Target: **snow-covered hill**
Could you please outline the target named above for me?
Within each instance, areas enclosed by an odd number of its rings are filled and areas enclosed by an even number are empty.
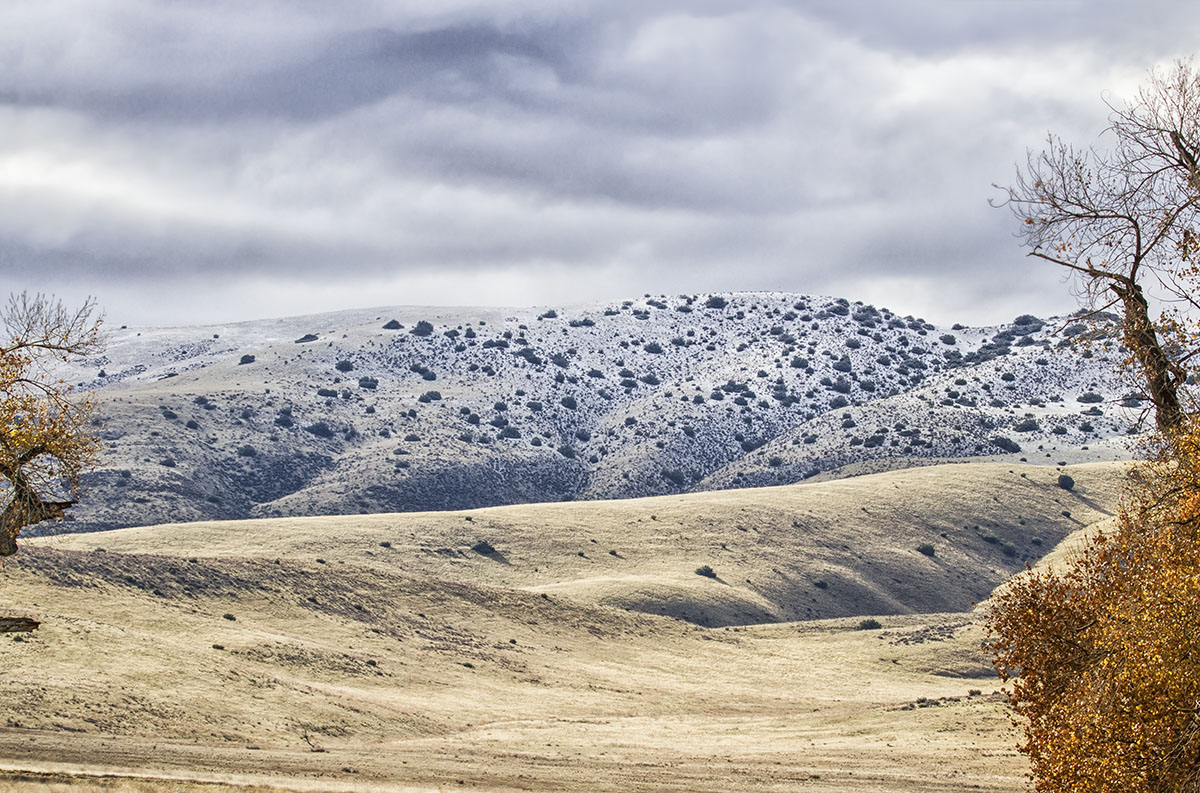
[[[611,498],[792,482],[853,463],[910,464],[914,460],[1002,454],[1055,459],[1086,446],[1093,458],[1119,456],[1136,407],[1113,374],[1120,355],[1113,326],[1024,316],[1005,326],[938,328],[918,318],[843,300],[775,292],[644,298],[572,308],[393,308],[352,311],[209,327],[111,329],[106,353],[65,374],[97,397],[105,454],[71,520],[43,531],[73,531],[198,519],[427,510],[555,500]],[[1075,336],[1093,337],[1088,352],[1068,341]]]

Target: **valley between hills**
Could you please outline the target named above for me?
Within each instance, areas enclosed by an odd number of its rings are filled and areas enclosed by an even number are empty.
[[[979,604],[1012,574],[1109,519],[1118,501],[1125,464],[1101,462],[1061,466],[977,461],[912,468],[833,480],[633,499],[522,505],[452,511],[194,522],[33,538],[0,571],[0,612],[32,615],[43,624],[36,633],[0,640],[7,718],[0,730],[0,789],[5,790],[585,791],[734,790],[894,791],[1022,790],[1025,770],[999,684],[980,649]]]

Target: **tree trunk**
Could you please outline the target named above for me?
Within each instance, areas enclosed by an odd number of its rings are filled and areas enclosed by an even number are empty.
[[[1183,425],[1184,414],[1177,391],[1182,380],[1178,366],[1172,362],[1163,348],[1154,325],[1150,320],[1147,301],[1139,284],[1130,281],[1111,285],[1111,290],[1122,300],[1124,311],[1123,329],[1125,345],[1135,357],[1144,380],[1148,394],[1154,406],[1157,428],[1165,434]]]
[[[0,617],[0,633],[25,632],[30,632],[38,628],[40,623],[30,618],[10,617]]]

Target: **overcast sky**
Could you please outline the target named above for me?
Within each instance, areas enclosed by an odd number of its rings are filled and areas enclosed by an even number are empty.
[[[1106,124],[1103,98],[1128,96],[1153,65],[1192,53],[1200,5],[1164,0],[840,0],[806,2],[603,0],[406,0],[5,0],[0,6],[0,290],[51,291],[73,302],[95,294],[114,324],[217,322],[388,304],[561,305],[653,293],[779,290],[839,295],[946,323],[978,324],[1073,308],[1069,291],[1051,266],[1023,257],[1008,213],[987,206],[1028,147],[1039,147],[1048,129],[1088,145]]]

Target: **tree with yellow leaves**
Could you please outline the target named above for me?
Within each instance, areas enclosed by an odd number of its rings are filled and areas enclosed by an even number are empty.
[[[100,350],[99,325],[95,303],[89,299],[76,311],[43,295],[12,295],[0,315],[5,337],[0,343],[0,506],[0,556],[12,555],[17,549],[16,539],[23,528],[48,520],[61,518],[78,493],[81,475],[93,465],[99,449],[99,441],[87,428],[94,409],[91,399],[75,397],[70,386],[52,374],[52,365]]]
[[[1145,443],[1146,459],[1134,466],[1114,531],[1091,538],[1065,570],[1028,571],[1007,585],[993,600],[989,618],[990,644],[1000,676],[1012,685],[1008,696],[1026,736],[1020,748],[1030,756],[1034,788],[1042,793],[1154,793],[1200,790],[1200,500],[1200,416],[1187,384],[1196,374],[1198,285],[1196,222],[1200,188],[1196,151],[1200,136],[1200,74],[1186,61],[1167,72],[1155,72],[1135,102],[1114,114],[1115,154],[1077,153],[1052,138],[1051,151],[1031,160],[1029,170],[1009,195],[1034,254],[1065,267],[1082,278],[1083,290],[1096,308],[1122,307],[1128,371],[1154,404],[1156,431]],[[1151,283],[1168,304],[1154,320],[1143,286]]]

